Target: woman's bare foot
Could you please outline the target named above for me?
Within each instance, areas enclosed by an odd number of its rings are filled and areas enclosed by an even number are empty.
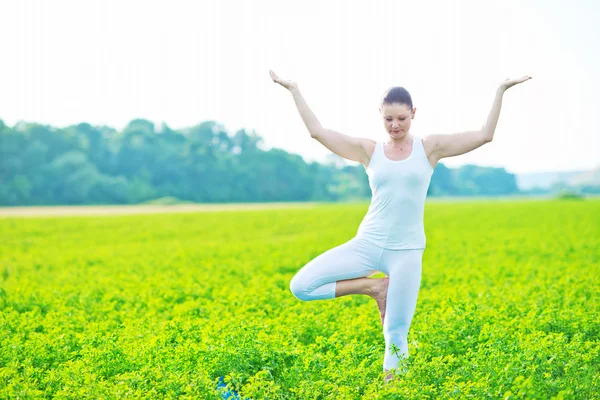
[[[389,283],[389,277],[382,278],[376,279],[376,282],[371,290],[371,297],[375,299],[378,308],[380,313],[382,326],[384,322],[385,313],[386,309],[386,301]]]
[[[392,373],[391,372],[385,376],[384,381],[385,382],[390,382],[393,378],[394,377]]]

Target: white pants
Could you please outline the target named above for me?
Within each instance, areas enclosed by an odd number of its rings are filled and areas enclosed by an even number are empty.
[[[395,344],[400,349],[398,353],[408,358],[408,348],[407,335],[416,307],[421,278],[423,249],[391,250],[382,248],[368,241],[356,237],[321,254],[302,267],[291,280],[290,289],[297,298],[304,301],[321,300],[334,298],[336,281],[370,276],[380,271],[389,276],[389,283],[383,329],[386,347],[383,366],[384,371],[398,367],[399,358],[392,353],[391,344]]]

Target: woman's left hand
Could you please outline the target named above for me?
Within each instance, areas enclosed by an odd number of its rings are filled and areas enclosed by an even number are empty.
[[[532,78],[530,77],[532,76],[523,76],[523,77],[515,79],[511,79],[507,78],[505,81],[500,84],[499,89],[504,90],[505,90],[515,85],[526,81]]]

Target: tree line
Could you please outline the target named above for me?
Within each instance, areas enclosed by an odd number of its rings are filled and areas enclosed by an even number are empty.
[[[160,198],[173,198],[183,201],[205,203],[230,202],[333,201],[368,199],[371,194],[366,173],[362,165],[341,165],[335,162],[307,162],[300,156],[277,148],[265,150],[263,140],[256,132],[242,129],[232,134],[216,121],[206,121],[189,128],[174,130],[164,124],[158,128],[152,121],[137,119],[131,121],[121,132],[106,126],[95,126],[85,123],[60,128],[34,123],[19,122],[10,128],[0,119],[0,205],[136,204]],[[453,195],[504,195],[518,193],[516,177],[503,169],[469,165],[451,169],[439,162],[433,174],[428,196]]]

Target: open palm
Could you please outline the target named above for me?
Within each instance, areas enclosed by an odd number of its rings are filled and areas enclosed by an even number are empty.
[[[269,69],[269,73],[271,77],[274,82],[279,84],[285,88],[289,90],[297,86],[296,82],[295,82],[288,80],[284,80],[280,78],[276,75],[274,71],[270,70]]]
[[[527,75],[522,77],[514,79],[510,79],[508,78],[500,84],[500,87],[504,89],[505,90],[515,85],[526,81],[530,79],[532,79],[532,77]]]

